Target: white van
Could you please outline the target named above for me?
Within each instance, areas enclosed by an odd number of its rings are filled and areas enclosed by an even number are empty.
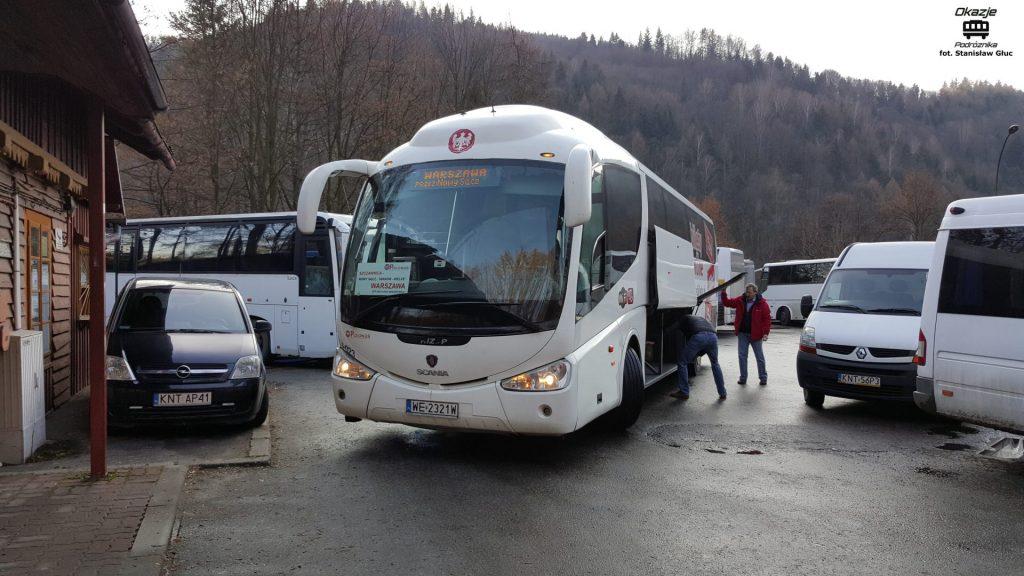
[[[935,244],[935,252],[925,296],[916,362],[918,366],[915,402],[923,409],[959,419],[1018,433],[1024,433],[1024,270],[1024,195],[959,200],[951,203],[943,220]]]
[[[837,259],[834,258],[811,260],[796,260],[766,263],[762,268],[758,284],[760,293],[770,306],[773,319],[783,325],[788,325],[793,321],[805,320],[805,316],[801,310],[800,303],[803,295],[810,294],[816,298],[828,273]]]
[[[845,249],[828,275],[816,304],[808,294],[803,298],[802,307],[808,316],[801,337],[797,360],[798,382],[803,389],[805,402],[815,408],[822,407],[825,395],[867,400],[912,401],[916,383],[916,367],[913,363],[929,266],[932,260],[934,242],[880,242],[852,244]]]

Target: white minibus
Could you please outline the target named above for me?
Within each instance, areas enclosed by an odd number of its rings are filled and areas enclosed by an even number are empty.
[[[352,216],[322,212],[315,215],[315,228],[308,234],[296,234],[296,212],[141,219],[129,220],[120,227],[108,227],[106,246],[106,312],[108,319],[117,293],[135,277],[214,278],[231,282],[242,295],[250,316],[270,322],[273,330],[259,335],[264,357],[331,358],[336,354],[337,306],[340,289],[340,271]]]
[[[854,399],[912,402],[917,367],[912,363],[921,317],[921,309],[934,242],[878,242],[852,244],[845,249],[830,272],[817,298],[807,293],[802,304],[804,314],[808,314],[801,337],[797,359],[797,376],[807,404],[817,408],[822,406],[826,395]]]
[[[836,259],[828,258],[812,260],[796,260],[767,263],[761,268],[761,275],[758,283],[759,291],[771,307],[773,319],[783,325],[789,325],[791,321],[804,319],[800,306],[802,296],[808,294],[817,298],[825,279]]]
[[[355,210],[342,284],[339,351],[332,374],[335,408],[350,421],[365,419],[423,427],[549,435],[569,433],[606,414],[610,426],[629,427],[639,415],[646,387],[675,372],[673,332],[664,325],[665,309],[711,314],[713,308],[696,298],[716,285],[712,267],[716,248],[713,222],[690,202],[594,127],[566,114],[534,106],[494,106],[426,123],[412,138],[379,161],[343,160],[322,165],[308,174],[300,190],[299,230],[310,231],[324,186],[331,175],[366,179]]]
[[[935,241],[935,252],[926,290],[916,362],[918,366],[915,402],[924,409],[957,419],[1024,434],[1024,263],[1024,195],[957,200],[949,205]]]

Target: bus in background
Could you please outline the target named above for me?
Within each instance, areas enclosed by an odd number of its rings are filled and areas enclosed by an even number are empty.
[[[749,260],[744,259],[744,253],[739,249],[727,247],[717,247],[716,269],[717,283],[723,284],[739,274],[747,274],[752,271],[753,263]],[[715,299],[717,311],[717,326],[731,325],[735,318],[735,309],[717,305],[719,299]],[[726,295],[731,298],[737,297],[744,292],[746,284],[753,280],[744,280],[746,281],[734,283],[725,289]],[[748,262],[751,270],[748,270]]]
[[[915,401],[919,407],[934,413],[1024,435],[1024,348],[1020,336],[1024,328],[1024,194],[960,200],[951,203],[939,228],[925,292],[918,346],[914,361],[917,366]]]
[[[315,230],[310,234],[296,234],[296,212],[161,218],[128,220],[124,225],[107,230],[106,278],[105,289],[107,318],[119,291],[135,277],[213,278],[231,282],[243,296],[249,315],[255,319],[267,320],[273,325],[270,333],[261,336],[260,346],[266,360],[273,356],[309,358],[328,358],[336,354],[337,302],[340,289],[340,271],[352,216],[320,212],[315,215]]]
[[[818,295],[830,270],[835,262],[836,258],[809,260],[796,260],[767,263],[762,267],[758,283],[759,291],[771,306],[773,319],[783,325],[788,325],[792,321],[804,320],[800,305],[802,296],[810,293],[817,302]]]
[[[348,422],[366,419],[423,427],[550,435],[567,434],[604,415],[610,427],[628,428],[640,414],[645,388],[675,371],[675,332],[667,326],[671,314],[714,311],[697,297],[716,284],[713,269],[716,248],[713,223],[704,213],[590,124],[566,114],[534,106],[494,106],[432,121],[380,161],[342,160],[320,166],[307,175],[300,193],[298,223],[301,231],[311,230],[324,186],[331,175],[366,179],[355,211],[342,281],[340,343],[333,371],[333,403]]]

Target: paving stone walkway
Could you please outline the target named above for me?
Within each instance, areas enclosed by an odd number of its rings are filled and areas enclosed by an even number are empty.
[[[89,481],[83,473],[64,472],[41,474],[0,474],[0,575],[44,574],[104,575],[118,573],[127,559],[164,468],[158,466],[113,470],[105,480]]]

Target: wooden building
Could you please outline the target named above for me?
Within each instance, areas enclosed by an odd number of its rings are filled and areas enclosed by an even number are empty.
[[[90,342],[103,342],[104,318],[95,318],[93,301],[98,291],[102,310],[102,287],[94,289],[97,272],[90,256],[95,249],[103,261],[103,222],[124,218],[115,147],[115,140],[173,169],[173,160],[154,123],[155,114],[167,108],[163,92],[139,26],[127,0],[0,0],[0,261],[0,350],[4,334],[18,328],[43,331],[47,408],[55,408],[96,379],[95,367],[90,380]]]

